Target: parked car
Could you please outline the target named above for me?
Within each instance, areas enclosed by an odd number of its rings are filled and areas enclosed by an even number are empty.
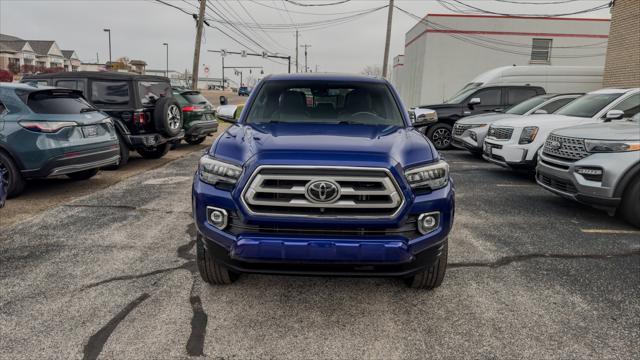
[[[600,123],[620,118],[620,111],[627,116],[631,116],[639,111],[640,103],[640,88],[633,89],[604,89],[589,93],[569,103],[554,114],[531,116],[521,119],[514,120],[510,119],[496,121],[490,126],[489,131],[484,143],[483,159],[502,166],[531,170],[536,167],[538,152],[543,146],[548,135],[554,130],[561,128],[593,123]]]
[[[98,110],[86,101],[79,91],[35,85],[15,84],[0,84],[0,171],[5,170],[7,183],[6,191],[9,197],[14,197],[21,193],[25,187],[27,179],[63,175],[79,180],[89,179],[97,174],[99,168],[115,164],[119,162],[119,144],[112,120],[108,115]]]
[[[248,96],[250,95],[250,91],[248,87],[244,86],[240,86],[238,90],[238,95],[241,96]]]
[[[218,128],[218,124],[215,116],[215,112],[212,105],[199,91],[193,90],[173,88],[173,97],[177,100],[181,107],[183,118],[183,128],[185,132],[184,140],[188,143],[194,145],[202,143],[206,138],[216,132]]]
[[[535,96],[545,94],[545,90],[541,87],[529,86],[485,86],[471,88],[461,92],[443,104],[428,105],[420,106],[420,108],[432,109],[436,111],[438,120],[435,124],[430,124],[424,128],[425,133],[438,150],[447,149],[451,147],[453,125],[460,119],[466,116],[491,112],[500,112],[509,107]]]
[[[162,157],[170,150],[170,143],[184,138],[182,114],[179,103],[173,98],[169,79],[165,77],[111,72],[63,72],[54,74],[42,74],[25,76],[21,82],[53,85],[54,86],[75,89],[82,92],[92,105],[111,116],[115,125],[120,143],[120,160],[116,167],[126,164],[129,158],[129,150],[136,150],[142,157],[153,159]]]
[[[201,159],[193,185],[193,214],[197,230],[196,258],[200,274],[205,281],[214,284],[229,284],[241,273],[302,274],[405,277],[410,286],[431,289],[440,285],[445,275],[447,260],[447,238],[453,222],[454,210],[454,188],[449,176],[448,165],[429,141],[413,127],[434,114],[431,110],[417,109],[413,125],[402,107],[398,94],[386,80],[363,76],[294,74],[266,76],[260,83],[236,122],[238,110],[235,105],[221,106],[216,114],[219,118],[233,123]],[[314,98],[311,106],[305,99],[309,96]]]
[[[456,122],[453,129],[452,144],[453,146],[461,149],[465,149],[475,155],[482,155],[484,140],[486,136],[490,125],[494,122],[499,120],[521,118],[519,117],[535,114],[551,114],[583,94],[547,94],[534,97],[524,101],[511,107],[501,114],[495,112],[470,116],[461,119]]]
[[[617,211],[631,224],[640,227],[640,112],[633,117],[619,121],[585,125],[555,130],[549,135],[539,156],[536,180],[540,186],[558,195],[606,210],[612,215]],[[620,111],[620,116],[626,116]]]

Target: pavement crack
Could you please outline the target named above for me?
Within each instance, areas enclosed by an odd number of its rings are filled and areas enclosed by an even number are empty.
[[[144,293],[128,304],[123,308],[103,327],[90,337],[84,348],[84,353],[83,360],[90,360],[97,359],[110,336],[121,322],[125,319],[127,315],[148,298],[151,296],[147,293]]]
[[[139,274],[125,275],[118,276],[110,278],[86,285],[81,288],[80,292],[106,284],[113,282],[130,280],[143,278],[155,275],[182,269],[192,272],[195,265],[194,261],[189,261],[179,266],[161,269]]]
[[[602,260],[614,258],[623,258],[627,257],[640,256],[640,249],[633,251],[615,254],[559,254],[537,253],[503,257],[493,262],[467,262],[449,263],[447,268],[457,268],[480,267],[497,268],[509,265],[513,263],[526,261],[536,259],[563,259],[567,260],[576,259],[587,259]]]
[[[177,211],[160,209],[144,208],[134,206],[126,205],[103,205],[81,204],[64,204],[61,206],[72,208],[74,207],[79,208],[102,208],[119,209],[132,211],[147,212],[153,213],[154,212],[158,212],[168,214],[186,214],[191,215],[192,213],[188,211]]]

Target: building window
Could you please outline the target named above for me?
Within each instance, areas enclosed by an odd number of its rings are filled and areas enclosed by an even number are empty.
[[[547,39],[533,38],[532,42],[531,63],[539,63],[550,64],[550,56],[552,44],[552,39]]]

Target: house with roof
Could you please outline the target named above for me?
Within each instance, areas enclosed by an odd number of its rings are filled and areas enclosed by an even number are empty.
[[[0,37],[0,69],[7,70],[13,73],[19,73],[24,65],[31,66],[35,66],[36,56],[35,51],[27,41],[18,39],[13,37],[8,37],[9,40],[3,40]]]
[[[8,70],[15,74],[20,73],[26,73],[56,70],[73,71],[79,71],[81,63],[77,53],[73,50],[62,50],[54,40],[26,40],[10,35],[0,34],[0,69]]]
[[[79,71],[81,65],[81,61],[78,56],[75,50],[62,50],[62,52],[64,59],[64,66],[63,66],[65,71]]]

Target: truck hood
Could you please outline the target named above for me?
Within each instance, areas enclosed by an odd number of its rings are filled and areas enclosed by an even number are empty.
[[[295,161],[306,160],[310,162],[348,162],[350,158],[378,163],[383,162],[391,166],[400,165],[404,167],[432,161],[438,158],[438,154],[424,135],[410,128],[402,128],[394,126],[378,126],[347,124],[313,124],[273,123],[262,125],[234,125],[221,135],[210,151],[210,154],[218,158],[243,164],[255,156],[265,158],[284,160],[288,158]]]
[[[579,138],[585,139],[604,140],[640,140],[640,123],[628,121],[614,121],[607,123],[600,123],[583,125],[560,129],[553,132],[556,135]]]
[[[484,114],[481,114],[464,117],[455,123],[465,125],[476,124],[491,124],[499,120],[508,119],[521,118],[523,115],[500,113],[488,113]]]
[[[561,115],[555,115],[552,114],[548,115],[538,115],[524,116],[516,118],[512,118],[495,121],[492,125],[495,126],[523,127],[528,126],[536,126],[544,128],[562,128],[581,124],[597,122],[591,118],[573,117]]]
[[[453,104],[455,103],[449,104],[443,104],[422,105],[418,106],[421,108],[425,108],[434,110],[443,109],[458,108],[462,105],[460,104]]]

